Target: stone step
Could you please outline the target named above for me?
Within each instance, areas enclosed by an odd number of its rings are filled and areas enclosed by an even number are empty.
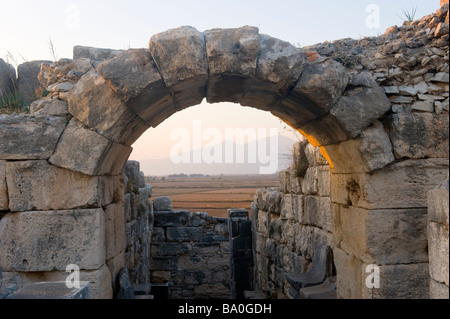
[[[66,286],[66,282],[46,282],[34,283],[26,286],[20,289],[16,292],[5,299],[90,299],[90,282],[84,282],[80,282],[80,288],[69,288]]]
[[[323,284],[312,286],[300,289],[299,293],[300,299],[337,299],[336,290],[336,284],[335,277],[328,278]]]
[[[265,293],[264,292],[260,290],[255,290],[257,291],[244,291],[244,299],[267,299],[267,297]]]

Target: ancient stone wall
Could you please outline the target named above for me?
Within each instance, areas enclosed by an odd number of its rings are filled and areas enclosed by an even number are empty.
[[[428,246],[430,265],[430,298],[435,299],[449,299],[449,209],[449,178],[435,189],[428,191]]]
[[[121,252],[125,261],[125,266],[128,266],[130,279],[132,284],[150,284],[150,249],[153,226],[153,205],[149,198],[152,196],[152,189],[151,185],[145,183],[144,177],[144,173],[140,171],[140,166],[139,162],[133,161],[128,161],[124,169],[124,185],[125,190],[124,203],[124,211],[117,222],[122,224],[119,235],[111,233],[110,239],[120,243],[124,249]],[[121,226],[118,223],[116,227]]]
[[[448,80],[449,65],[448,3],[432,14],[412,23],[392,27],[382,36],[356,40],[346,39],[301,49],[280,40],[259,33],[258,28],[247,26],[231,29],[215,29],[202,32],[188,26],[166,31],[151,38],[149,48],[120,52],[77,47],[78,56],[73,60],[63,59],[49,65],[42,64],[39,80],[49,93],[43,100],[31,103],[32,115],[0,116],[0,208],[4,216],[0,222],[0,266],[5,277],[21,285],[28,280],[49,280],[56,278],[55,272],[64,272],[68,263],[79,264],[83,274],[91,279],[93,297],[111,297],[114,264],[121,251],[106,252],[106,210],[123,210],[124,196],[123,169],[132,150],[131,145],[150,127],[155,127],[176,112],[199,103],[206,97],[209,103],[228,101],[269,111],[303,134],[313,146],[318,147],[329,163],[333,254],[337,276],[337,292],[339,298],[427,298],[430,281],[427,227],[427,193],[447,178],[449,161]],[[307,192],[302,188],[303,194],[289,192],[272,194],[286,206],[290,195],[303,195],[304,206],[316,206],[327,197]],[[273,231],[296,220],[283,215],[281,208],[266,208],[262,203],[258,208],[273,221]],[[377,265],[381,272],[381,289],[368,288],[365,283],[367,265]],[[313,235],[312,227],[328,232],[313,216],[302,224]],[[130,256],[136,256],[131,250],[146,251],[130,242],[141,239],[132,236],[126,247]],[[280,248],[288,238],[273,238],[268,242]],[[128,235],[142,226],[130,218]],[[305,243],[303,256],[307,258],[311,251]],[[144,264],[135,260],[134,266],[140,269]]]
[[[254,253],[255,289],[260,290],[274,298],[289,298],[288,292],[290,287],[285,275],[296,272],[304,273],[311,265],[317,245],[322,244],[333,246],[333,224],[331,212],[330,185],[330,175],[329,164],[321,154],[319,149],[305,142],[294,145],[294,166],[280,173],[280,189],[261,189],[257,191],[252,207],[252,217],[254,237]]]
[[[154,228],[152,240],[150,270],[152,284],[157,285],[165,284],[168,288],[169,298],[182,299],[230,299],[229,239],[227,222],[226,218],[209,217],[207,213],[193,213],[186,211],[173,211],[168,197],[154,198]]]

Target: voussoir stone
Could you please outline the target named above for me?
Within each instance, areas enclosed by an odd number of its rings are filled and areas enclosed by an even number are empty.
[[[51,156],[50,161],[54,165],[93,176],[98,175],[117,175],[121,174],[123,168],[133,148],[128,146],[112,142],[96,132],[85,127],[82,123],[75,119],[72,119],[63,134],[56,148],[55,153]]]
[[[205,47],[205,36],[195,28],[188,26],[178,28],[169,30],[153,36],[150,41],[149,49],[156,64],[167,86],[171,91],[177,111],[181,110],[190,106],[200,104],[205,96],[205,91],[208,78],[208,66]]]
[[[375,81],[369,72],[362,72],[356,76],[351,83],[351,85],[333,107],[329,112],[338,119],[342,125],[349,133],[351,137],[355,137],[359,135],[363,129],[367,127],[374,121],[390,110],[391,104],[386,96],[385,92]]]
[[[209,65],[209,79],[206,97],[209,103],[223,102],[225,101],[239,103],[241,102],[245,93],[256,73],[259,48],[259,31],[257,27],[245,26],[244,27],[232,29],[214,29],[205,31],[207,57]]]
[[[369,172],[380,169],[393,162],[395,159],[391,142],[387,133],[380,121],[374,121],[372,125],[363,131],[359,138],[346,141],[336,144],[324,147],[330,156],[333,164],[333,173],[339,173],[362,172]],[[351,157],[352,161],[347,160]]]
[[[131,109],[143,119],[147,123],[151,126],[155,127],[171,115],[176,112],[170,92],[165,83],[149,51],[142,49],[136,50],[128,50],[117,56],[100,64],[98,68],[98,73],[108,81],[115,91],[126,104]]]
[[[85,125],[95,130],[103,136],[117,143],[122,143],[128,145],[132,145],[149,127],[142,119],[128,108],[121,100],[104,78],[94,72],[90,72],[82,77],[72,90],[68,93],[67,98],[70,113]]]
[[[64,271],[68,265],[73,264],[85,270],[92,270],[99,269],[105,262],[105,232],[104,213],[102,209],[85,210],[45,211],[20,212],[7,214],[0,222],[0,239],[2,243],[0,247],[0,267],[4,272],[19,271],[51,271],[55,270]]]
[[[340,64],[330,59],[318,59],[313,63],[309,63],[305,64],[301,77],[292,91],[279,107],[281,112],[288,111],[297,117],[293,124],[297,127],[327,113],[336,102],[342,94],[347,86],[349,80],[344,67]]]
[[[449,118],[448,114],[443,114],[439,115],[426,113],[400,113],[391,115],[388,119],[390,131],[390,135],[393,145],[395,154],[397,158],[449,158]]]
[[[48,159],[53,153],[57,143],[66,125],[65,118],[42,115],[13,114],[15,115],[0,115],[0,159],[14,160],[33,159]]]
[[[247,91],[244,98],[240,104],[246,105],[266,110],[270,110],[283,99],[284,99],[297,82],[303,69],[303,66],[306,61],[306,56],[304,51],[291,45],[290,43],[262,34],[260,36],[259,53],[256,72],[254,79]]]

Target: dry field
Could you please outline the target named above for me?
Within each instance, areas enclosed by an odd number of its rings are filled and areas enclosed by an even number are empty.
[[[210,216],[227,217],[227,209],[232,208],[244,208],[249,210],[257,189],[268,187],[279,187],[278,175],[225,175],[224,176],[178,177],[161,177],[153,178],[150,182],[153,188],[153,197],[164,196],[169,196],[172,200],[174,210],[187,210],[193,212],[207,212]]]

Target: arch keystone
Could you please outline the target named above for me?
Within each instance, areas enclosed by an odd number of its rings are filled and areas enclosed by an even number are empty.
[[[174,101],[175,107],[177,111],[201,103],[205,95],[205,90],[208,78],[208,67],[205,48],[205,39],[202,33],[190,26],[178,27],[153,36],[150,40],[149,47],[150,52],[167,86],[170,90]]]
[[[245,26],[244,27],[232,29],[214,29],[203,32],[206,39],[206,48],[209,66],[209,79],[207,92],[206,96],[209,103],[226,102],[231,102],[240,103],[245,93],[256,73],[258,53],[259,53],[259,31],[257,27]]]

